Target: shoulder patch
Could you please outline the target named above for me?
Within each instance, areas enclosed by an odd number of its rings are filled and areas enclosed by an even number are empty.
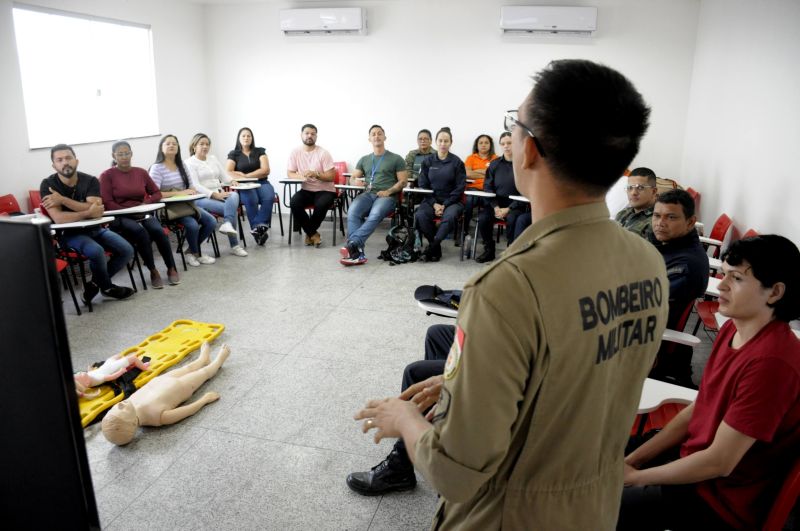
[[[454,340],[447,358],[444,370],[444,380],[451,380],[457,373],[460,365],[461,355],[466,336],[463,330],[460,326],[457,326]]]

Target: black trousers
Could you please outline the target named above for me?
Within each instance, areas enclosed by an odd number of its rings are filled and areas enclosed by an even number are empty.
[[[427,329],[425,341],[425,359],[407,365],[404,370],[401,391],[405,390],[412,385],[444,372],[444,366],[455,335],[455,327],[451,325],[432,325]],[[407,455],[405,446],[402,437],[395,442],[395,450],[406,459],[408,465],[411,466],[410,460]]]
[[[118,233],[135,247],[149,271],[155,269],[154,256],[151,243],[155,242],[167,268],[175,268],[175,263],[168,236],[164,234],[162,226],[155,217],[149,217],[141,221],[137,221],[127,217],[117,216],[110,226],[113,231]]]
[[[431,244],[439,244],[455,229],[458,219],[462,212],[463,206],[460,202],[446,207],[437,230],[437,228],[434,220],[435,216],[432,204],[423,202],[418,208],[415,215],[415,221],[417,229],[424,235]]]
[[[290,207],[294,220],[294,224],[296,228],[301,228],[306,235],[310,236],[316,233],[319,227],[324,220],[336,197],[336,192],[320,191],[314,192],[301,189],[296,192],[292,197],[290,201]],[[308,214],[306,208],[313,205],[313,211],[310,217]]]
[[[479,231],[484,245],[487,249],[494,250],[495,246],[494,238],[492,233],[495,221],[494,208],[487,202],[479,213],[478,222]],[[516,236],[516,228],[517,220],[523,211],[516,209],[510,209],[505,219],[506,223],[506,232],[507,240],[509,245],[513,242]],[[504,208],[508,205],[499,204]]]
[[[691,531],[695,530],[712,531],[725,531],[734,529],[725,522],[697,493],[695,485],[665,485],[631,486],[623,488],[617,530],[630,531],[662,531],[666,529],[673,531]],[[656,457],[648,466],[658,466],[679,458],[678,446]],[[632,439],[625,451],[628,453],[637,447]]]

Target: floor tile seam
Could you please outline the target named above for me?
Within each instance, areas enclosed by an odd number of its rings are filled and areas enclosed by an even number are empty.
[[[385,495],[381,495],[378,503],[367,527],[367,531],[368,531],[373,528],[372,527],[376,516],[382,504]]]
[[[288,350],[285,355],[286,356],[290,355],[300,344],[302,344],[306,337],[310,336],[318,326],[334,313],[338,308],[338,306],[330,306],[328,310],[313,326],[305,335],[294,343]]]
[[[146,488],[142,490],[139,494],[128,503],[124,507],[111,521],[107,523],[105,527],[110,527],[120,516],[128,511],[128,510],[137,500],[142,498],[147,492],[153,488],[160,478],[164,476],[175,465],[182,455],[187,453],[198,444],[200,440],[207,436],[208,432],[211,431],[209,428],[197,427],[198,429],[203,430],[202,434],[196,438],[193,442],[189,444],[185,451],[181,454],[176,456],[164,470],[149,482]]]
[[[275,443],[307,449],[318,450],[335,454],[340,454],[363,457],[364,453],[341,450],[290,441],[279,439],[275,439],[267,437],[250,434],[227,429],[206,427],[205,430],[222,434],[228,434],[235,435],[249,439]]]

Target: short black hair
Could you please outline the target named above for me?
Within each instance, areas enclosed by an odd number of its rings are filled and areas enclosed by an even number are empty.
[[[475,140],[473,145],[472,152],[474,154],[478,153],[478,141],[482,138],[488,138],[490,146],[489,152],[490,157],[491,156],[495,155],[494,141],[490,135],[486,134],[480,134]]]
[[[658,195],[656,199],[656,203],[671,204],[681,204],[684,215],[687,219],[695,215],[695,204],[694,200],[690,194],[684,190],[678,189],[671,189]]]
[[[556,60],[534,76],[535,85],[521,119],[535,134],[548,165],[556,178],[585,188],[593,195],[602,195],[617,181],[639,150],[640,140],[648,128],[650,111],[640,94],[626,77],[612,68],[586,60]]]
[[[370,132],[375,128],[379,128],[385,135],[385,131],[382,126],[377,124],[373,124],[369,129],[368,131],[368,135],[372,133]]]
[[[72,154],[73,157],[76,157],[73,147],[69,145],[61,143],[63,144],[58,144],[52,147],[50,151],[51,163],[54,159],[54,154],[56,151],[69,150]]]
[[[764,287],[770,288],[780,281],[785,285],[785,291],[783,297],[771,305],[776,319],[787,322],[800,317],[800,252],[795,244],[783,236],[771,234],[741,239],[732,243],[726,252],[722,255],[722,260],[732,266],[737,266],[745,262],[749,264],[755,277]]]
[[[646,167],[638,167],[630,172],[629,177],[646,177],[647,179],[648,185],[655,186],[657,185],[657,177],[654,171]]]
[[[499,138],[498,142],[502,140],[503,138],[512,136],[511,132],[507,131],[503,131],[499,137]]]
[[[316,132],[318,132],[318,131],[317,127],[313,124],[309,123],[305,124],[301,127],[301,134],[306,128],[310,128],[312,129]]]
[[[422,129],[418,132],[417,137],[422,134],[425,133],[431,138],[433,136],[430,130],[426,129]]]

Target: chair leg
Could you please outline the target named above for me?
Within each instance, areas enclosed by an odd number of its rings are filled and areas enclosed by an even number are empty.
[[[176,236],[178,253],[180,254],[184,271],[187,271],[187,268],[184,251],[183,250],[183,246],[185,239],[185,237],[182,229],[176,229],[172,231],[174,232]]]
[[[141,265],[141,263],[138,252],[135,251],[134,258],[137,267],[139,272],[143,287],[144,291],[148,289],[147,286]]]
[[[332,219],[333,223],[332,224],[332,244],[335,248],[336,242],[336,217],[337,219],[336,212],[336,206],[334,205],[332,209],[331,207]]]
[[[240,241],[244,248],[248,247],[247,246],[243,226],[244,218],[241,207],[237,210],[238,224],[238,229],[239,237]]]
[[[71,296],[74,305],[79,316],[83,314],[82,313],[76,295],[71,282],[70,283],[69,275],[66,270],[62,270],[60,274],[62,279],[62,283],[66,284]]]
[[[135,292],[139,292],[138,291],[133,273],[134,266],[134,262],[132,259],[131,263],[127,264],[126,267],[128,271],[131,282],[131,285],[134,291]]]
[[[79,259],[78,262],[81,279],[84,290],[86,289],[86,284],[87,284],[84,267],[83,260]],[[89,312],[93,312],[93,308],[91,300],[86,302]]]
[[[278,205],[277,206],[277,211],[282,238],[284,235],[284,228],[283,224],[281,207],[280,202],[278,202],[274,204]]]
[[[216,258],[220,258],[221,255],[219,249],[218,241],[215,232],[212,232],[209,237],[212,246],[212,250]]]

